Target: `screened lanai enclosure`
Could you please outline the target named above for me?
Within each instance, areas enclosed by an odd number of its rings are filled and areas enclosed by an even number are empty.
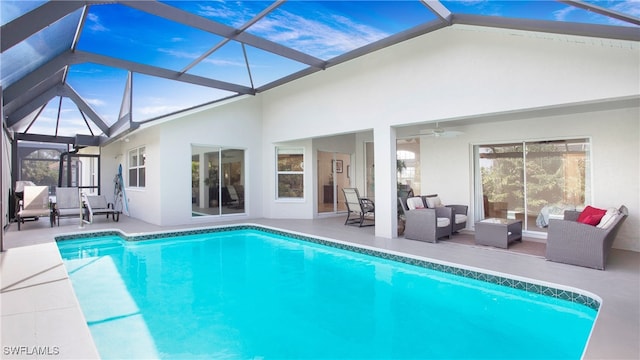
[[[592,36],[617,39],[638,40],[638,2],[616,1],[172,1],[45,1],[2,0],[1,5],[1,77],[4,125],[17,139],[37,141],[65,142],[79,146],[96,146],[141,124],[167,114],[234,96],[259,93],[282,84],[405,40],[455,24],[465,24]]]
[[[14,189],[16,181],[29,181],[50,187],[52,195],[56,185],[79,186],[91,191],[100,191],[100,147],[126,139],[127,135],[148,124],[176,114],[240,96],[252,96],[399,43],[457,24],[621,40],[640,41],[639,4],[633,1],[253,1],[74,1],[0,0],[0,89],[2,93],[3,145],[2,188]],[[488,199],[484,211],[493,203],[507,203],[507,216],[525,216],[533,227],[543,208],[534,178],[566,184],[552,191],[558,197],[583,199],[589,183],[575,178],[586,171],[581,162],[588,157],[588,141],[573,139],[563,143],[478,145],[479,172],[477,195]],[[193,216],[244,211],[244,150],[193,144],[191,202]],[[319,212],[342,210],[337,199],[353,172],[348,154],[328,153],[323,158],[322,173],[318,172]],[[399,154],[398,185],[413,185],[419,190],[421,176],[419,168],[420,152],[407,141]],[[521,176],[517,183],[527,183],[516,191],[497,187],[492,179],[503,162],[519,167]],[[145,148],[137,148],[136,163],[125,163],[126,185],[137,186],[144,171]],[[299,194],[299,173],[279,173],[279,177],[292,180],[278,190]],[[374,190],[373,160],[367,160],[365,193]]]

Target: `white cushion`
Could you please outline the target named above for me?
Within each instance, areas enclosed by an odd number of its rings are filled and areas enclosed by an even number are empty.
[[[618,209],[614,208],[609,208],[597,226],[598,228],[607,229],[614,223],[619,213]]]
[[[437,196],[433,197],[427,197],[426,200],[428,209],[429,208],[431,208],[442,207],[443,205],[439,197]]]
[[[455,222],[456,224],[460,224],[466,222],[467,220],[467,215],[461,214],[455,214]]]
[[[407,206],[409,210],[419,209],[424,208],[424,204],[421,197],[412,197],[407,199]]]
[[[448,218],[444,218],[438,217],[437,220],[437,227],[446,227],[450,225],[450,219]]]

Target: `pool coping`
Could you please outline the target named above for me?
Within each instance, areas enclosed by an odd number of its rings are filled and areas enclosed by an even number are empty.
[[[90,237],[116,235],[127,241],[141,241],[168,238],[178,236],[203,234],[241,230],[257,230],[279,235],[288,236],[300,240],[399,262],[445,273],[464,277],[564,300],[586,306],[599,313],[602,302],[602,298],[595,294],[585,290],[558,284],[464,265],[405,253],[357,244],[349,243],[335,239],[318,236],[262,225],[246,223],[242,224],[211,226],[198,228],[128,234],[120,230],[101,230],[90,232],[63,234],[54,237],[55,241],[71,240]]]

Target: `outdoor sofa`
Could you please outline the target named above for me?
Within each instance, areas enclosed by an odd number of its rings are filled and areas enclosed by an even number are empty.
[[[546,250],[546,259],[551,261],[604,270],[607,258],[616,236],[628,214],[628,209],[624,205],[617,209],[613,208],[606,211],[606,215],[597,223],[586,223],[578,221],[582,212],[568,210],[564,212],[564,219],[550,219],[549,223]]]

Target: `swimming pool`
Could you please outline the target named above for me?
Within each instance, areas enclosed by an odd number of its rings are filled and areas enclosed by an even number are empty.
[[[292,237],[280,231],[254,225],[128,237],[115,233],[96,234],[90,238],[59,237],[58,246],[95,342],[102,358],[469,358],[580,358],[587,341],[599,306],[597,300],[579,293],[438,263],[296,234]]]

